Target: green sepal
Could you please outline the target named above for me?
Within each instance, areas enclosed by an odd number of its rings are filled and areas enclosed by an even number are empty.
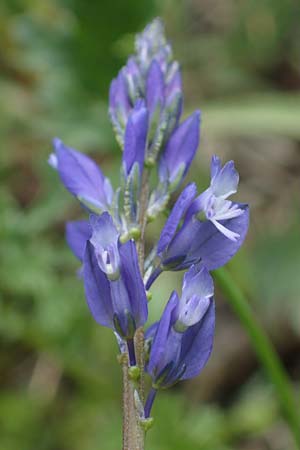
[[[127,320],[128,334],[127,339],[132,339],[134,336],[136,329],[136,323],[133,317],[129,311],[126,311],[125,315],[126,315]]]
[[[137,98],[138,94],[138,92],[137,92],[134,80],[131,76],[125,76],[127,87],[129,99],[130,99],[132,104],[134,104]]]
[[[123,330],[120,323],[118,315],[115,313],[113,316],[113,323],[116,331],[119,335],[120,336],[125,339],[133,339],[136,328],[136,324],[134,319],[130,312],[126,309],[125,313],[127,325],[126,330]]]
[[[119,105],[115,108],[115,112],[118,125],[120,132],[120,134],[124,135],[125,131],[126,123],[124,121],[124,117],[122,111],[122,110]]]
[[[122,244],[126,243],[129,239],[134,239],[136,242],[141,236],[141,232],[140,228],[136,227],[132,227],[126,232],[121,235],[119,239]]]
[[[114,218],[117,220],[119,220],[119,211],[121,210],[120,205],[120,188],[117,188],[114,194],[112,202],[110,208],[110,212],[113,218]]]
[[[162,382],[165,380],[169,373],[170,372],[167,372],[166,376],[164,376],[163,380],[160,376],[159,379],[156,383],[153,383],[152,387],[155,389],[164,390],[168,389],[176,385],[180,380],[180,379],[185,372],[186,370],[186,364],[183,364],[180,371],[178,372],[177,372],[176,376],[177,378],[173,382],[166,385],[167,386],[162,386]],[[165,370],[167,370],[168,366],[172,366],[173,364],[173,362],[171,362],[166,366]]]
[[[157,189],[152,192],[150,196],[149,205],[147,211],[147,219],[148,223],[153,222],[156,218],[159,213],[165,210],[165,208],[166,208],[170,198],[170,194],[166,186],[162,184],[160,184]]]
[[[148,363],[150,355],[151,348],[152,346],[153,338],[148,338],[150,339],[145,339],[144,344],[144,353],[145,363]]]
[[[128,369],[128,375],[131,380],[136,382],[139,381],[141,374],[141,369],[137,366],[130,366]]]
[[[90,202],[81,196],[77,196],[78,200],[90,211],[95,213],[96,214],[100,215],[103,211],[103,209],[99,207],[98,207],[91,202]]]
[[[176,269],[177,266],[183,262],[186,256],[184,255],[180,256],[178,256],[178,258],[172,260],[172,262],[170,263],[161,264],[161,269],[166,271]]]
[[[110,274],[106,274],[107,278],[111,281],[116,281],[118,278],[119,280],[120,274],[119,268],[116,272]]]
[[[136,227],[132,227],[128,232],[129,236],[129,238],[131,238],[135,240],[138,240],[141,236],[141,232],[140,228]]]
[[[164,140],[165,133],[168,123],[166,118],[164,114],[160,121],[156,130],[156,132],[147,155],[146,160],[148,164],[152,161],[156,161]]]
[[[207,221],[207,219],[206,215],[204,211],[201,211],[197,213],[195,217],[201,222],[203,222]]]
[[[156,133],[159,125],[161,113],[161,104],[162,103],[158,102],[152,115],[150,120],[150,124],[148,133],[148,137],[150,144],[155,138]]]
[[[121,149],[122,150],[123,150],[124,144],[124,133],[125,133],[124,129],[120,124],[120,118],[117,110],[117,119],[114,119],[111,115],[111,120],[113,128],[114,134],[115,132],[116,139]]]
[[[186,165],[184,162],[182,162],[179,167],[177,171],[175,179],[170,183],[168,189],[170,194],[171,193],[172,193],[176,190],[180,183],[182,179],[184,171],[185,171]]]
[[[114,327],[116,331],[122,338],[126,338],[126,337],[122,328],[118,317],[116,313],[113,316],[113,321]]]
[[[153,427],[154,422],[154,418],[153,417],[149,417],[147,418],[139,419],[139,423],[141,427],[145,432],[146,433],[149,429]]]
[[[124,193],[124,214],[126,219],[128,223],[135,223],[136,219],[137,211],[137,206],[139,197],[140,187],[140,171],[139,166],[137,162],[135,162],[132,167],[130,172],[125,182]]]
[[[174,129],[177,123],[178,117],[178,111],[180,107],[180,105],[182,101],[182,93],[178,91],[174,96],[172,101],[168,106],[165,112],[168,118],[167,122],[167,126],[165,134],[165,143]]]
[[[180,321],[178,319],[173,326],[174,330],[179,333],[184,333],[187,329],[188,327]]]
[[[130,236],[128,232],[126,232],[122,234],[119,239],[121,241],[119,242],[123,244],[126,243],[130,238]]]
[[[153,388],[157,390],[161,388],[161,385],[165,380],[174,367],[174,362],[172,361],[170,361],[164,368],[160,373],[153,384]]]
[[[146,158],[144,164],[145,167],[149,169],[151,169],[155,166],[156,162],[154,158],[150,156],[151,157]]]

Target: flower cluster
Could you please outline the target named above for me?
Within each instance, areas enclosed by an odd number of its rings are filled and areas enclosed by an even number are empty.
[[[61,181],[68,191],[75,196],[89,214],[89,219],[67,223],[66,231],[67,241],[74,254],[81,262],[80,276],[83,280],[88,307],[97,323],[115,330],[121,352],[128,354],[129,366],[137,366],[135,332],[146,324],[148,315],[148,292],[152,284],[162,271],[184,271],[181,296],[174,290],[159,320],[145,331],[144,352],[145,369],[152,379],[152,386],[141,416],[145,418],[149,417],[156,390],[167,388],[179,381],[197,376],[206,364],[212,350],[215,318],[213,281],[209,271],[226,264],[243,243],[248,228],[249,214],[248,205],[233,202],[228,198],[237,191],[239,177],[232,160],[223,166],[218,156],[213,156],[211,163],[211,180],[208,188],[199,195],[195,184],[188,184],[182,191],[174,205],[154,249],[144,259],[144,236],[146,225],[165,209],[171,195],[181,185],[193,160],[199,143],[200,114],[197,110],[181,122],[183,99],[181,76],[179,65],[173,58],[170,45],[165,39],[162,23],[155,19],[136,39],[135,52],[112,82],[110,89],[109,113],[116,136],[123,152],[119,187],[115,190],[99,168],[89,157],[65,145],[57,138],[53,140],[54,150],[48,161],[57,171]],[[150,177],[151,172],[157,173]]]

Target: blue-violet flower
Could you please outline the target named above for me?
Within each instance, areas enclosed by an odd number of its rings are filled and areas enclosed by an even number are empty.
[[[181,300],[175,290],[172,294],[159,322],[150,328],[145,338],[152,341],[149,359],[146,369],[153,379],[153,387],[156,389],[168,387],[179,381],[197,376],[205,365],[212,351],[215,319],[215,313],[213,295],[213,281],[206,268],[202,266],[192,266],[184,277]]]

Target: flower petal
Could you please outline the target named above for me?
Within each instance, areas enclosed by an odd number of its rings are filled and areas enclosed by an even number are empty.
[[[232,231],[227,228],[216,220],[215,219],[211,219],[211,221],[220,232],[226,237],[232,241],[234,241],[234,242],[239,238],[239,234]]]
[[[95,248],[100,247],[104,248],[108,246],[112,243],[117,244],[119,235],[112,218],[108,212],[103,212],[100,216],[93,214],[90,215],[90,226],[92,230],[91,242]]]
[[[66,239],[69,246],[76,257],[81,261],[83,260],[84,253],[86,245],[86,242],[90,239],[92,231],[90,225],[88,221],[83,220],[81,221],[67,222],[66,227]]]
[[[181,165],[184,164],[184,170],[182,175],[182,179],[184,178],[194,157],[199,144],[200,120],[200,111],[196,111],[177,127],[171,136],[162,155],[162,163],[166,164],[168,170],[170,183],[175,179]]]
[[[137,327],[144,325],[148,316],[148,304],[144,285],[139,268],[136,247],[133,240],[129,240],[119,248],[121,261],[121,275],[127,290],[129,298],[131,312]]]
[[[184,275],[182,291],[182,298],[186,298],[196,295],[200,297],[212,297],[214,292],[214,287],[213,280],[206,267],[201,264],[199,265],[193,265]]]
[[[215,225],[209,221],[203,222],[198,222],[198,229],[195,233],[189,252],[189,257],[187,258],[193,259],[197,256],[204,266],[209,270],[213,270],[226,264],[239,249],[243,242],[247,233],[249,222],[249,206],[244,204],[239,204],[239,208],[244,209],[244,213],[234,218],[228,220],[222,221],[222,225],[233,233],[239,235],[235,241],[229,239],[215,227]]]
[[[189,327],[199,322],[206,312],[210,302],[210,299],[213,295],[214,290],[213,281],[207,269],[201,265],[194,265],[185,273],[184,277],[182,291],[182,295],[178,304],[177,315],[177,327],[180,331],[180,326]]]
[[[130,102],[128,96],[126,81],[122,71],[120,71],[117,77],[111,82],[109,96],[109,111],[112,118],[114,122],[121,118],[121,126],[125,127],[127,120],[128,115],[131,108]]]
[[[162,254],[165,250],[173,238],[179,224],[183,216],[188,208],[195,197],[197,190],[195,183],[191,183],[186,186],[178,198],[167,220],[161,233],[157,248],[158,255]]]
[[[177,331],[182,331],[182,327],[189,327],[194,325],[200,321],[206,312],[210,304],[210,300],[206,297],[201,297],[195,294],[188,298],[188,301],[184,302],[182,299],[179,303],[178,314],[178,321],[175,327]]]
[[[174,61],[171,66],[169,70],[170,76],[168,73],[168,77],[166,89],[166,99],[167,103],[170,103],[175,94],[182,91],[182,82],[180,70],[178,63]]]
[[[239,182],[239,175],[235,168],[233,161],[228,161],[224,166],[224,167],[217,172],[212,179],[211,187],[213,194],[217,197],[221,197],[226,198],[237,191],[237,187]]]
[[[211,164],[210,171],[211,179],[213,182],[213,180],[220,171],[221,169],[221,160],[217,155],[213,155],[211,160]]]
[[[183,224],[182,228],[176,233],[174,237],[171,241],[166,251],[161,255],[162,263],[164,270],[180,270],[188,268],[193,264],[200,262],[200,257],[196,252],[192,252],[191,249],[195,246],[197,242],[197,238],[201,224],[198,220],[194,219],[188,222]]]
[[[149,339],[153,339],[156,333],[159,323],[159,321],[156,322],[149,326],[145,332],[145,340]]]
[[[137,162],[139,166],[140,170],[140,174],[142,174],[145,154],[146,143],[148,127],[148,113],[143,101],[137,101],[134,108],[131,113],[130,113],[125,132],[124,148],[123,155],[123,161],[127,176],[130,172],[134,163]]]
[[[153,377],[155,377],[155,373],[161,369],[161,363],[164,358],[163,357],[166,350],[166,346],[170,330],[172,323],[173,313],[176,309],[179,301],[177,293],[174,291],[171,296],[164,310],[160,320],[152,343],[149,362],[147,366],[147,372]]]
[[[107,187],[104,190],[104,183],[109,183],[93,160],[84,154],[79,152],[64,145],[62,141],[57,138],[54,138],[53,143],[57,158],[57,169],[62,182],[67,189],[75,196],[80,199],[84,200],[98,208],[102,209],[106,209],[110,200],[106,195]]]
[[[104,212],[101,216],[90,214],[90,222],[92,230],[92,235],[90,240],[94,247],[98,263],[102,271],[108,275],[110,279],[119,277],[120,256],[119,255],[118,244],[119,234],[113,222],[112,218],[108,212]]]
[[[215,324],[215,305],[213,300],[211,300],[210,305],[201,321],[193,326],[187,329],[182,339],[181,348],[181,353],[180,358],[182,362],[186,366],[186,370],[180,378],[182,380],[192,378],[198,375],[204,367],[208,360],[212,350],[213,344]]]
[[[83,261],[83,272],[85,292],[88,306],[95,320],[100,324],[114,329],[113,322],[113,313],[109,282],[105,274],[100,269],[95,254],[94,247],[89,240],[87,243]]]
[[[147,107],[151,117],[156,110],[158,106],[162,107],[164,102],[164,79],[163,74],[157,61],[153,60],[151,64],[147,75],[146,86],[146,99]]]

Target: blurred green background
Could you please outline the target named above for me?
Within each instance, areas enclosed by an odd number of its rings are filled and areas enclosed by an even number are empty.
[[[110,82],[133,49],[133,35],[155,16],[162,16],[176,57],[182,64],[185,95],[185,115],[197,106],[203,111],[201,146],[189,177],[202,188],[208,183],[210,157],[215,152],[225,159],[234,158],[242,179],[238,198],[251,204],[251,225],[246,244],[229,266],[232,275],[250,299],[258,317],[271,337],[297,389],[300,377],[300,216],[299,205],[300,147],[300,6],[299,0],[145,0],[88,1],[84,0],[2,0],[0,4],[0,302],[0,450],[113,450],[121,448],[121,374],[116,360],[117,346],[111,332],[98,326],[92,319],[85,303],[82,286],[75,274],[78,265],[64,241],[64,224],[66,220],[82,217],[82,211],[59,183],[56,173],[46,164],[52,138],[57,135],[69,145],[93,155],[116,186],[118,182],[120,155],[107,115],[107,96]],[[221,292],[217,292],[217,325],[214,354],[200,378],[182,384],[158,397],[153,410],[156,421],[146,440],[150,450],[285,450],[293,449],[292,437],[280,414],[274,390],[258,363],[245,332],[231,311]],[[182,276],[163,274],[155,286],[150,308],[151,319],[157,319],[174,285],[180,286]],[[157,236],[163,223],[162,218],[149,228],[149,241]]]

